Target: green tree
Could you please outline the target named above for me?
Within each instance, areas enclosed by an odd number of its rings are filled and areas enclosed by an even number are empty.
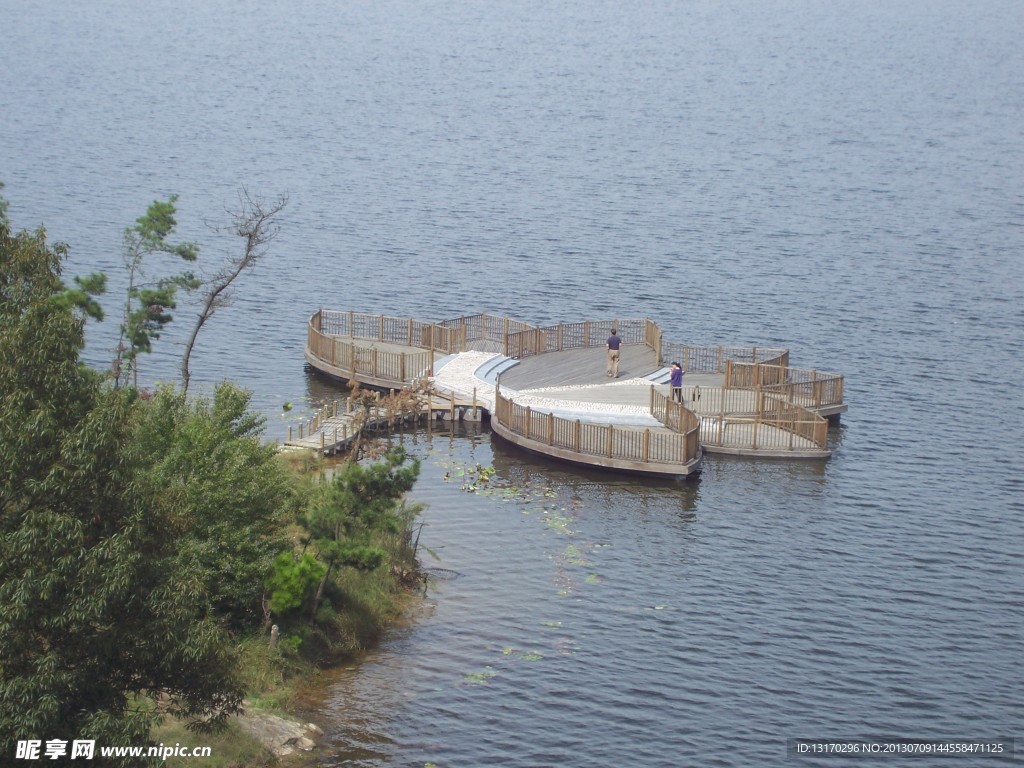
[[[419,473],[420,466],[418,458],[406,464],[408,458],[404,449],[396,448],[386,454],[381,461],[366,465],[353,462],[344,464],[323,488],[320,496],[307,512],[299,517],[299,522],[307,531],[321,561],[327,566],[313,601],[311,614],[315,617],[332,571],[336,568],[346,566],[369,570],[379,567],[385,561],[385,551],[371,542],[375,533],[398,533],[408,521],[400,512],[399,499],[412,488]]]
[[[127,228],[124,234],[124,261],[128,276],[128,286],[113,371],[117,384],[137,383],[138,371],[138,355],[152,351],[152,341],[159,338],[163,329],[173,318],[169,311],[176,308],[177,290],[182,289],[190,291],[198,288],[202,282],[189,270],[161,277],[155,280],[147,280],[147,261],[156,254],[170,254],[188,262],[197,261],[199,249],[194,242],[173,243],[169,241],[177,226],[175,215],[177,195],[172,195],[165,201],[155,201],[149,206],[145,215],[137,219],[135,225]]]
[[[9,220],[7,212],[8,206],[8,202],[0,194],[0,224],[9,224]],[[4,183],[0,181],[0,190],[4,189]]]
[[[237,709],[241,696],[234,646],[218,620],[206,608],[204,579],[180,565],[177,544],[182,522],[164,513],[147,484],[136,481],[145,458],[133,437],[138,406],[131,391],[112,389],[80,365],[84,319],[60,280],[63,246],[48,247],[44,231],[12,233],[8,221],[0,222],[0,620],[0,758],[10,760],[18,738],[93,739],[107,745],[144,743],[155,714],[135,703],[140,696],[158,698],[169,712],[213,726]]]
[[[274,560],[274,571],[267,583],[271,591],[270,610],[282,614],[300,608],[308,599],[312,598],[314,591],[326,572],[326,566],[309,553],[296,556],[289,552],[283,552]]]
[[[189,398],[171,387],[160,388],[151,400],[142,405],[136,438],[146,465],[141,475],[166,515],[178,522],[180,568],[196,574],[202,580],[209,607],[235,628],[253,627],[262,617],[263,585],[273,569],[273,559],[289,545],[283,529],[287,515],[294,519],[296,499],[295,478],[278,458],[275,446],[261,443],[264,419],[249,410],[250,394],[228,381],[216,386],[212,398]]]

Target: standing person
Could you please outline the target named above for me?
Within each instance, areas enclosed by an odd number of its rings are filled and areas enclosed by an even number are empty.
[[[670,372],[670,379],[671,397],[673,401],[683,402],[682,388],[682,383],[684,371],[678,362],[672,362]]]
[[[617,334],[616,328],[611,328],[611,334],[607,340],[608,359],[607,362],[607,376],[618,378],[619,374],[620,349],[622,342],[621,338]]]

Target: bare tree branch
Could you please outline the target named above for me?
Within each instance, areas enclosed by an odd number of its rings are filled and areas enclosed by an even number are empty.
[[[279,228],[273,220],[288,204],[288,196],[284,194],[269,206],[260,195],[253,198],[244,187],[239,194],[239,210],[233,213],[233,231],[245,241],[241,257],[231,260],[219,271],[205,283],[206,289],[201,310],[184,350],[181,370],[183,391],[187,392],[190,381],[189,360],[200,330],[217,310],[230,304],[232,297],[231,285],[244,271],[254,266],[266,252],[268,244],[278,235]]]

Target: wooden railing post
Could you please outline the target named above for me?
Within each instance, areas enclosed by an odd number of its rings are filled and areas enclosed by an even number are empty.
[[[649,463],[650,443],[651,433],[649,428],[646,428],[644,433],[643,446],[643,463]]]
[[[574,433],[574,444],[575,452],[580,453],[581,449],[581,422],[578,418],[575,422]]]
[[[525,410],[525,437],[530,438],[532,437],[532,414],[531,407],[527,406]]]
[[[553,445],[554,429],[554,424],[555,418],[553,414],[548,414],[547,425],[547,443],[549,446]]]
[[[607,454],[609,458],[613,458],[613,425],[609,423],[608,427],[607,440]]]
[[[379,318],[378,339],[385,340],[384,335],[384,316],[382,313]]]

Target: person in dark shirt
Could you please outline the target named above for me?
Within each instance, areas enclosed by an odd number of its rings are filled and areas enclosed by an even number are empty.
[[[672,387],[672,398],[678,402],[683,402],[683,370],[677,362],[673,362],[672,367],[669,373],[669,386]]]
[[[678,362],[672,362],[670,372],[670,381],[671,395],[672,399],[681,403],[683,402],[682,387],[682,383],[684,371]]]
[[[608,359],[607,360],[607,376],[618,378],[619,374],[620,349],[622,342],[621,338],[617,334],[616,328],[611,328],[611,334],[607,340]]]

